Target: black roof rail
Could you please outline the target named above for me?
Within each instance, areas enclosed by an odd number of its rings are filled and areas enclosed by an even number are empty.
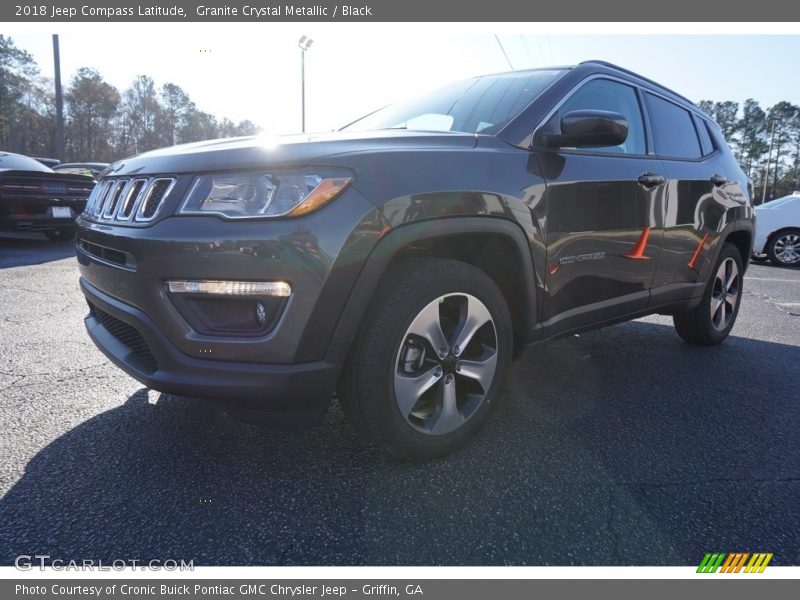
[[[617,70],[647,82],[683,100],[688,103],[693,107],[701,111],[694,102],[682,95],[653,80],[643,76],[637,73],[609,62],[600,60],[587,60],[580,63],[580,65],[589,64],[596,64]]]

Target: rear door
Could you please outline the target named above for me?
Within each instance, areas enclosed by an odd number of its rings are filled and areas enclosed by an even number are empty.
[[[653,284],[653,305],[701,294],[711,266],[718,237],[725,225],[725,216],[728,208],[739,205],[734,196],[741,196],[738,182],[734,181],[735,175],[726,173],[729,168],[722,149],[715,147],[704,119],[666,98],[650,92],[645,92],[647,110],[652,126],[655,150],[664,166],[667,181],[664,208],[665,230],[662,244],[663,250]]]
[[[559,119],[569,111],[584,109],[597,109],[620,113],[628,120],[629,132],[626,142],[619,146],[601,148],[544,150],[538,154],[547,183],[546,243],[547,249],[546,295],[543,311],[544,324],[557,332],[641,310],[648,305],[650,287],[659,253],[662,230],[661,210],[657,196],[663,188],[660,162],[648,153],[646,129],[637,88],[618,79],[595,77],[579,84],[549,119]]]

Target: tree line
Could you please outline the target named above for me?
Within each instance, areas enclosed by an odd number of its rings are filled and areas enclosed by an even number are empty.
[[[741,104],[732,101],[716,102],[704,100],[697,103],[701,109],[716,120],[743,170],[753,181],[755,188],[756,203],[789,194],[800,189],[800,107],[787,101],[781,101],[766,109],[762,108],[756,100],[749,98]]]
[[[158,87],[153,79],[145,75],[138,75],[128,89],[121,92],[106,81],[97,70],[82,66],[64,87],[63,95],[65,147],[66,161],[109,162],[152,149],[176,144],[257,133],[257,128],[249,119],[236,123],[226,118],[218,118],[199,109],[184,90],[174,83],[166,83]],[[38,157],[57,157],[56,103],[53,81],[42,76],[37,64],[29,53],[15,46],[11,38],[0,34],[0,150]]]

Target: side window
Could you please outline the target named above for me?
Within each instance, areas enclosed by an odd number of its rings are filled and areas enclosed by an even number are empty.
[[[703,118],[695,116],[695,123],[700,140],[703,157],[713,153],[714,148],[708,128],[707,124]]]
[[[626,141],[618,146],[587,149],[591,152],[610,152],[632,154],[646,154],[646,149],[644,129],[642,114],[637,95],[633,87],[613,81],[604,79],[596,79],[590,81],[582,86],[564,102],[554,117],[559,120],[567,113],[574,110],[604,110],[622,114],[627,120],[629,129]]]
[[[654,141],[656,153],[661,156],[676,158],[695,159],[700,158],[702,154],[699,140],[693,122],[691,113],[674,103],[646,92],[647,104],[654,132]]]

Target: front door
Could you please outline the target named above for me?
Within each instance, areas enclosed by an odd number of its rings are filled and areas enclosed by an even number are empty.
[[[663,224],[661,198],[664,192],[664,180],[661,162],[647,153],[645,130],[638,94],[635,88],[616,80],[596,78],[582,84],[567,99],[552,118],[557,119],[571,110],[592,109],[611,111],[625,115],[629,126],[628,138],[623,144],[614,147],[542,151],[538,156],[547,180],[546,244],[547,248],[546,296],[544,306],[544,324],[556,330],[573,328],[617,317],[646,308],[653,276],[659,256]]]

